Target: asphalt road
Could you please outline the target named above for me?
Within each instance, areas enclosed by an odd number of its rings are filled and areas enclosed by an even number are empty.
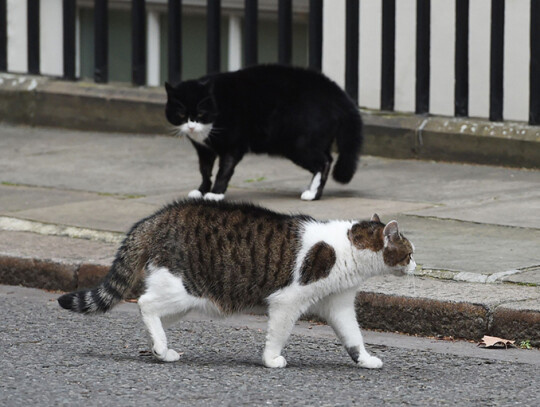
[[[263,368],[260,357],[264,341],[264,316],[243,316],[227,320],[213,321],[195,316],[168,330],[171,347],[183,353],[179,362],[168,364],[156,362],[149,354],[148,342],[135,304],[123,304],[107,315],[90,317],[72,314],[60,309],[56,302],[57,293],[0,285],[1,322],[0,327],[0,406],[54,405],[184,406],[292,405],[296,406],[407,405],[540,406],[540,352],[536,350],[483,350],[470,343],[438,341],[392,334],[366,333],[368,349],[386,363],[381,370],[368,370],[355,367],[327,326],[302,322],[297,326],[285,351],[288,365],[284,370]]]

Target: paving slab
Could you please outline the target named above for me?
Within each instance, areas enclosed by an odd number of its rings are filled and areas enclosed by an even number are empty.
[[[242,201],[252,201],[257,202],[264,206],[276,211],[287,213],[302,213],[310,215],[320,220],[335,219],[369,219],[375,212],[384,217],[404,211],[412,210],[422,208],[430,207],[433,205],[427,203],[407,202],[392,200],[387,200],[352,197],[336,197],[329,194],[318,201],[312,201],[306,202],[298,200],[298,195],[292,192],[272,191],[250,190],[231,188],[227,195],[227,199]]]
[[[407,213],[424,216],[453,219],[465,221],[498,225],[540,229],[540,190],[535,192],[530,191],[525,194],[518,194],[509,199],[505,198],[501,199],[494,197],[486,201],[475,202],[473,203],[453,204],[412,211]]]
[[[111,264],[119,244],[111,243],[106,243],[83,239],[75,239],[67,237],[44,235],[33,233],[10,231],[0,231],[0,255],[7,256],[30,259],[35,258],[59,263],[74,264],[90,263],[98,265],[108,266]]]
[[[83,191],[74,191],[58,189],[29,186],[15,185],[0,185],[0,214],[6,214],[26,210],[51,206],[68,203],[78,202],[96,199],[96,194]]]
[[[162,193],[172,188],[189,187],[200,182],[197,159],[192,147],[187,140],[170,137],[154,137],[146,135],[105,134],[55,129],[39,129],[20,127],[0,126],[0,182],[119,194],[143,194]],[[188,167],[190,171],[183,170]]]
[[[404,297],[419,298],[443,301],[480,304],[493,309],[502,304],[513,304],[528,301],[540,301],[540,287],[532,287],[509,284],[483,284],[449,281],[442,281],[437,279],[417,277],[412,278],[389,275],[374,277],[367,280],[360,291]]]
[[[57,129],[33,128],[0,124],[0,181],[40,186],[62,187],[75,190],[96,191],[108,193],[150,195],[192,189],[200,184],[196,152],[186,139],[173,137],[87,132]],[[461,165],[409,160],[396,160],[362,156],[357,173],[350,184],[343,186],[330,180],[325,195],[350,196],[378,199],[396,199],[402,201],[444,203],[451,200],[488,199],[494,196],[507,196],[518,191],[539,189],[540,173],[536,171],[473,165]],[[233,186],[252,189],[266,189],[280,191],[303,191],[310,181],[310,174],[286,160],[274,157],[247,155],[238,166],[231,182]]]
[[[411,160],[399,160],[368,156],[361,156],[358,170],[350,183],[345,185],[338,184],[330,178],[325,189],[325,196],[353,196],[377,199],[395,199],[403,201],[417,201],[437,203],[461,202],[511,197],[518,193],[522,194],[526,191],[537,191],[540,185],[540,171],[473,165],[461,165]],[[269,189],[277,191],[302,190],[309,182],[309,176],[304,170],[300,169],[287,160],[272,157],[247,155],[240,163],[232,180],[234,186],[251,189]],[[246,171],[244,167],[249,168],[252,172],[236,176],[242,171]]]
[[[536,299],[532,298],[534,299],[512,302],[506,302],[498,307],[496,309],[505,309],[517,311],[534,311],[540,313],[540,303],[537,301],[538,297]]]
[[[424,269],[432,269],[489,274],[540,265],[540,230],[536,229],[513,228],[501,226],[449,220],[402,215],[398,215],[397,220],[402,225],[404,232],[415,245],[417,262]]]
[[[71,203],[17,212],[16,216],[20,218],[62,225],[68,225],[106,231],[127,232],[135,222],[153,213],[158,208],[156,206],[144,203],[139,203],[132,199],[125,199],[103,198],[96,200]]]
[[[503,281],[514,283],[527,284],[532,284],[540,286],[540,267],[533,267],[531,270],[527,270],[522,272],[523,273],[516,274],[503,278]]]

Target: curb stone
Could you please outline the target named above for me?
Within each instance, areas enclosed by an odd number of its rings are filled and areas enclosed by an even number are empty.
[[[415,335],[434,336],[439,335],[478,340],[489,330],[489,312],[485,306],[459,302],[443,301],[421,298],[413,298],[368,292],[360,292],[357,297],[357,316],[361,326],[371,329],[381,329],[387,331],[397,331]]]
[[[359,291],[356,305],[358,322],[364,328],[426,336],[445,336],[473,340],[478,340],[485,334],[513,339],[518,342],[528,340],[532,346],[540,347],[540,310],[511,308],[506,305],[497,306],[494,311],[485,305],[465,302],[417,298],[373,292]],[[58,291],[73,291],[95,287],[108,271],[110,266],[100,264],[53,261],[0,255],[0,284],[15,285]],[[127,297],[137,297],[143,287],[139,286]],[[451,281],[445,284],[456,284]]]

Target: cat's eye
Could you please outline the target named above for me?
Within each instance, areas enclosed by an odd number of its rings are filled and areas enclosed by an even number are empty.
[[[202,118],[204,114],[202,113],[198,113],[197,116],[197,118]]]
[[[404,261],[410,261],[412,257],[412,253],[410,253],[408,254],[399,261],[399,263],[403,262]]]
[[[184,119],[186,116],[184,113],[178,113],[179,118]]]

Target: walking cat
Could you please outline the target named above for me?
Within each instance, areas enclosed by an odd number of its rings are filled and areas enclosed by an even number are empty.
[[[362,282],[370,276],[387,273],[411,273],[416,266],[412,256],[414,247],[399,231],[397,221],[383,225],[376,214],[368,221],[318,221],[309,216],[280,214],[251,204],[218,202],[196,199],[173,203],[134,225],[118,251],[109,273],[97,288],[63,295],[57,300],[63,308],[85,314],[105,312],[119,302],[133,286],[143,279],[146,287],[138,302],[143,320],[153,341],[152,352],[159,360],[170,362],[179,360],[179,354],[168,347],[167,340],[162,324],[177,321],[193,309],[213,315],[226,315],[260,305],[266,305],[269,319],[263,362],[265,366],[273,368],[286,367],[286,362],[281,352],[297,319],[306,312],[318,315],[329,323],[356,364],[366,368],[380,368],[382,361],[366,352],[355,314],[355,294]]]
[[[202,182],[199,188],[190,192],[188,196],[216,200],[223,198],[236,166],[247,152],[260,153],[285,157],[313,174],[309,187],[301,195],[302,200],[315,200],[320,198],[327,180],[332,160],[331,149],[335,139],[340,154],[333,170],[333,178],[340,183],[348,183],[355,173],[362,144],[362,121],[356,105],[337,85],[321,73],[307,69],[273,65],[260,65],[233,72],[221,73],[183,82],[175,87],[165,83],[167,94],[166,116],[169,122],[178,127],[179,132],[187,136],[197,151]],[[219,156],[219,168],[213,186],[211,178],[215,158]]]

